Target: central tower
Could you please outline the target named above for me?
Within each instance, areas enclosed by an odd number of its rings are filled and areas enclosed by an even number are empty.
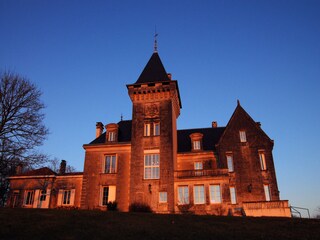
[[[155,50],[138,79],[134,84],[127,85],[129,95],[133,104],[132,117],[132,123],[130,177],[129,200],[130,204],[147,204],[156,212],[174,212],[174,171],[176,167],[177,143],[177,130],[176,121],[180,113],[181,103],[177,81],[171,79],[171,74],[167,74],[158,54]]]

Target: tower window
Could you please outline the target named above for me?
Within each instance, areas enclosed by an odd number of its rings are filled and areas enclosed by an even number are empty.
[[[154,123],[153,126],[153,135],[155,136],[159,136],[160,134],[160,123],[158,122],[156,123]]]
[[[149,123],[145,123],[144,126],[144,136],[150,136],[151,132],[150,133],[151,128],[151,124]]]
[[[160,177],[160,155],[158,154],[148,154],[144,156],[144,179],[159,179]]]
[[[266,201],[271,201],[271,198],[270,189],[269,185],[264,185],[264,189]]]

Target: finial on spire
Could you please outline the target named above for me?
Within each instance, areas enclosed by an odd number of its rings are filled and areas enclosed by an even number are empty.
[[[158,34],[156,29],[156,25],[155,28],[154,41],[154,52],[157,52],[157,46],[158,48],[157,43],[157,38]]]

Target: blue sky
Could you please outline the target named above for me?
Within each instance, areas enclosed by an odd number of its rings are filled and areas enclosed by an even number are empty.
[[[281,199],[289,199],[293,206],[308,207],[312,212],[320,203],[320,165],[319,142],[320,96],[320,2],[308,0],[246,1],[177,1],[94,1],[0,0],[0,70],[10,70],[27,77],[43,91],[42,101],[47,105],[45,124],[49,127],[51,134],[40,150],[54,157],[65,159],[79,171],[83,171],[84,153],[82,146],[95,138],[95,122],[100,121],[105,124],[119,121],[121,115],[130,120],[132,107],[125,85],[135,82],[153,52],[153,37],[156,24],[158,33],[158,50],[165,68],[178,80],[183,107],[178,122],[178,129],[205,127],[210,127],[212,121],[217,121],[220,126],[225,126],[233,113],[238,99],[249,114],[257,121],[261,121],[263,130],[275,141],[274,158]]]

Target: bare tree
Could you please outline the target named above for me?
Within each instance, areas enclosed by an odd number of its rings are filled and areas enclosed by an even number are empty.
[[[42,94],[40,90],[33,84],[29,80],[11,72],[0,73],[0,195],[0,205],[3,205],[5,200],[6,184],[5,178],[13,174],[17,165],[21,164],[26,167],[30,167],[44,163],[47,159],[46,155],[42,154],[37,151],[37,147],[41,146],[48,133],[48,130],[43,123],[44,117],[43,109],[45,105],[41,102],[40,98]]]

